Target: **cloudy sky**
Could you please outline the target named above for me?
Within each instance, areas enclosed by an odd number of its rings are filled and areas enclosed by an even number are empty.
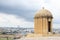
[[[36,12],[42,8],[42,7],[46,7],[44,8],[49,10],[50,12],[51,10],[51,14],[52,13],[54,18],[53,21],[53,28],[60,28],[60,17],[59,19],[60,15],[60,0],[0,0],[0,27],[18,27],[16,26],[25,27],[33,27],[34,25],[33,19],[34,20],[33,18]]]

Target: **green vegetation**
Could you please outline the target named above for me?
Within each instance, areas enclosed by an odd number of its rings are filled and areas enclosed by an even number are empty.
[[[0,38],[0,40],[13,40],[13,38]]]

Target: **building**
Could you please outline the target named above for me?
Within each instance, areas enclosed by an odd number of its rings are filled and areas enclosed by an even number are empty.
[[[60,34],[56,34],[52,32],[52,21],[53,17],[50,11],[44,8],[41,9],[41,10],[37,12],[34,18],[34,33],[30,34],[26,34],[28,35],[24,38],[26,39],[22,38],[19,40],[23,40],[23,39],[26,40],[60,40]]]
[[[53,17],[51,12],[43,7],[42,9],[35,14],[34,19],[34,30],[35,34],[39,34],[43,36],[44,35],[48,35],[52,34],[52,21]]]

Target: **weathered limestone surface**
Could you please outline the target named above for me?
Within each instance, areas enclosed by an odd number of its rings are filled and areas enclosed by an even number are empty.
[[[28,37],[24,38],[26,37],[19,39],[17,40],[60,40],[60,37],[32,37],[26,38]]]
[[[23,37],[19,39],[16,40],[60,40],[60,34],[56,34],[48,36],[41,36],[40,34],[36,35],[38,34],[28,34],[28,35]]]

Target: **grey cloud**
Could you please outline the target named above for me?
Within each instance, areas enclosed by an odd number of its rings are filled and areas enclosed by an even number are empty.
[[[0,12],[4,12],[8,14],[10,14],[17,15],[17,16],[25,18],[27,21],[33,21],[34,13],[37,11],[35,10],[29,9],[25,7],[21,6],[18,8],[17,7],[15,8],[2,5],[0,5]]]

